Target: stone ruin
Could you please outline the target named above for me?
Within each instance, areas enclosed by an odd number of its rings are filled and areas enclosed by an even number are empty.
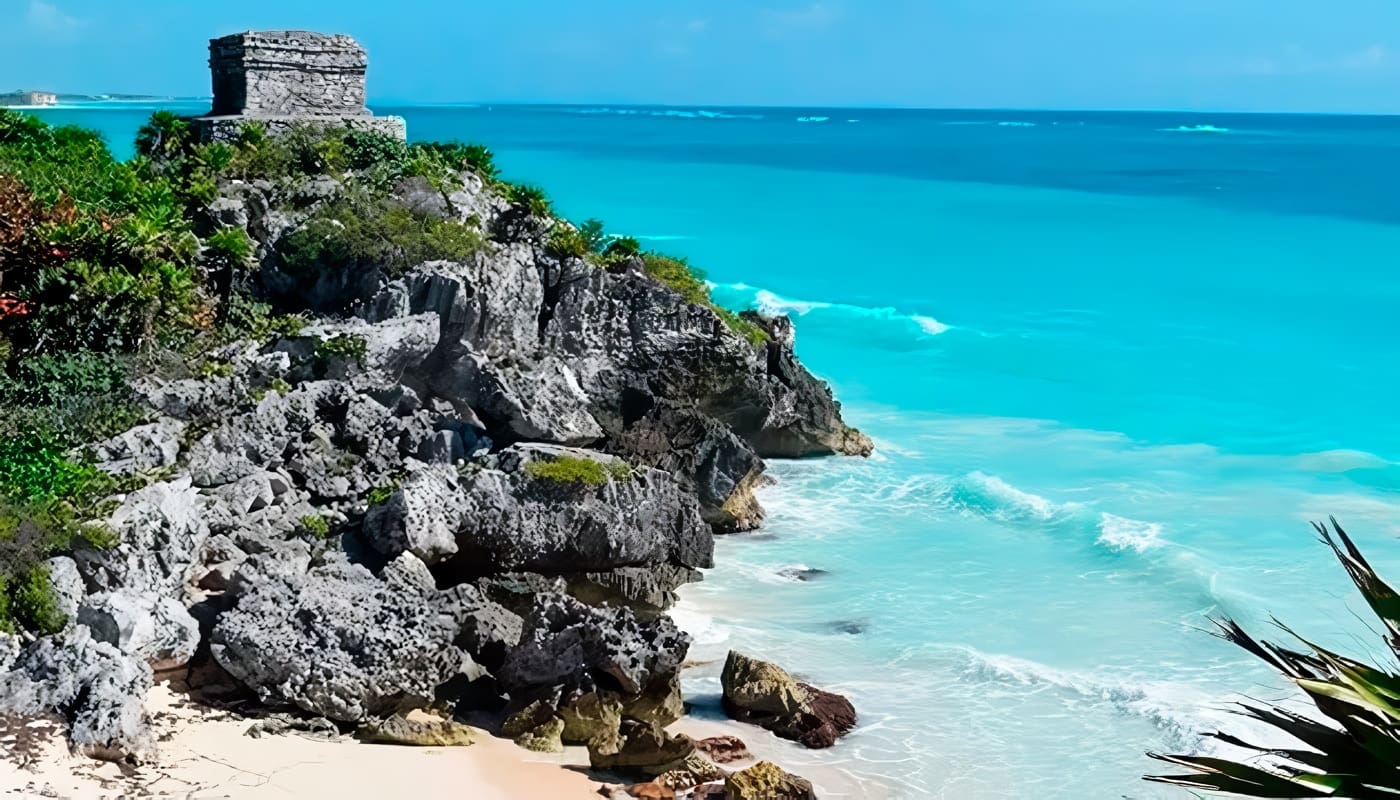
[[[210,60],[214,100],[210,114],[195,120],[203,140],[229,140],[237,137],[246,122],[259,122],[274,134],[298,125],[339,126],[376,131],[405,139],[405,121],[399,117],[377,117],[365,107],[367,59],[366,51],[350,36],[300,31],[250,31],[210,40]]]

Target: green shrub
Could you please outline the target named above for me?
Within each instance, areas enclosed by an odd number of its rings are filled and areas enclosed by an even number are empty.
[[[423,262],[437,260],[464,261],[479,250],[482,244],[479,232],[456,222],[427,214],[417,214],[387,199],[361,196],[326,205],[302,226],[286,235],[279,244],[278,253],[283,269],[294,276],[310,279],[327,270],[377,268],[394,277]]]
[[[190,123],[172,112],[162,110],[154,113],[148,122],[139,129],[136,140],[136,149],[140,155],[154,159],[167,159],[177,157],[187,152],[193,143],[193,130]]]
[[[578,231],[585,242],[589,252],[600,255],[604,253],[608,245],[608,238],[605,232],[605,225],[600,219],[590,218],[578,226]]]
[[[231,226],[225,226],[213,233],[206,241],[206,256],[221,263],[227,263],[239,266],[245,266],[251,261],[253,253],[253,244],[243,229]]]
[[[40,635],[51,635],[61,632],[69,620],[59,605],[58,599],[50,582],[50,574],[47,566],[42,564],[31,568],[21,575],[17,575],[12,583],[8,580],[9,611],[14,621],[20,626]]]
[[[302,533],[318,539],[324,539],[328,537],[330,533],[330,525],[326,518],[319,515],[308,515],[300,518],[298,522],[298,530]]]
[[[545,243],[545,250],[552,256],[561,260],[570,258],[581,259],[588,257],[593,253],[586,236],[580,231],[563,224],[558,224],[550,232]]]
[[[1281,748],[1277,741],[1251,742],[1220,731],[1211,736],[1250,753],[1240,760],[1203,755],[1148,755],[1183,770],[1188,774],[1148,776],[1147,780],[1208,792],[1267,798],[1378,798],[1400,796],[1400,755],[1396,735],[1400,728],[1400,678],[1393,659],[1400,657],[1400,595],[1377,574],[1334,518],[1330,529],[1316,522],[1313,526],[1338,560],[1386,632],[1377,648],[1386,654],[1383,658],[1373,654],[1364,662],[1324,648],[1277,622],[1275,626],[1295,640],[1288,645],[1256,639],[1231,619],[1216,619],[1217,635],[1264,662],[1300,691],[1301,696],[1280,702],[1252,700],[1241,703],[1233,712],[1270,731],[1273,740],[1280,734],[1291,742]],[[1295,699],[1309,702],[1313,708],[1301,709]]]
[[[351,334],[339,334],[327,339],[319,341],[315,346],[314,353],[315,357],[323,362],[338,360],[346,360],[362,366],[367,353],[367,340],[362,336]]]
[[[609,242],[603,252],[604,256],[611,258],[626,259],[640,256],[642,252],[639,241],[632,237],[618,237]]]
[[[55,439],[40,432],[19,431],[0,440],[0,493],[15,501],[42,501],[87,495],[100,485],[102,474],[90,466],[74,462],[67,457],[65,450]]]
[[[389,501],[399,489],[399,481],[390,481],[370,490],[366,496],[367,503],[371,507],[381,506],[389,502]]]
[[[624,462],[605,464],[591,459],[572,456],[560,456],[547,460],[533,461],[525,465],[525,473],[532,478],[566,485],[601,486],[607,484],[610,479],[621,481],[630,480],[632,476],[632,468]]]
[[[412,149],[415,153],[428,154],[448,168],[454,170],[471,170],[484,179],[491,180],[496,178],[498,170],[494,162],[494,155],[490,149],[483,145],[454,142],[440,143],[434,142],[413,144]]]
[[[707,307],[714,311],[728,328],[756,346],[769,340],[768,334],[762,328],[713,302],[703,272],[693,267],[684,258],[675,258],[647,252],[643,257],[646,274],[681,295],[686,302]]]
[[[510,184],[506,192],[507,200],[514,206],[525,211],[535,217],[548,217],[552,215],[552,207],[546,193],[539,186],[520,184]]]
[[[245,294],[236,292],[231,299],[225,312],[224,323],[220,331],[220,339],[225,342],[246,339],[264,341],[273,337],[285,338],[299,336],[306,324],[305,318],[295,314],[275,314],[270,304],[254,300]]]
[[[688,303],[699,305],[710,305],[710,297],[708,288],[704,282],[704,273],[690,265],[686,259],[670,257],[655,253],[648,253],[643,256],[645,273],[658,282],[677,292]]]
[[[193,267],[198,244],[184,215],[184,205],[173,183],[141,157],[130,163],[116,162],[98,135],[78,128],[55,128],[0,110],[0,286],[30,308],[26,316],[7,327],[6,335],[19,353],[85,349],[133,350],[147,345],[164,332],[194,327],[201,298]]]

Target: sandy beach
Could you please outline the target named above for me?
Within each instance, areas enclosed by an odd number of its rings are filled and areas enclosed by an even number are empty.
[[[116,765],[69,754],[60,730],[41,722],[28,730],[44,736],[26,766],[16,764],[14,731],[0,737],[0,745],[11,757],[0,760],[0,792],[3,796],[72,798],[79,800],[156,796],[202,800],[207,798],[412,797],[425,799],[471,797],[475,800],[546,798],[568,800],[596,797],[598,784],[566,766],[588,760],[579,747],[560,755],[536,755],[480,730],[475,745],[459,748],[421,748],[363,744],[350,739],[326,743],[297,735],[250,737],[244,734],[254,721],[228,714],[194,707],[163,685],[152,690],[148,704],[159,745],[156,760],[126,774]]]

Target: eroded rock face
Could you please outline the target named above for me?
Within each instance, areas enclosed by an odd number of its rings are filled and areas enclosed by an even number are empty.
[[[690,638],[665,617],[642,624],[628,608],[594,608],[566,595],[536,595],[532,612],[526,619],[520,644],[509,652],[497,677],[508,690],[525,693],[542,687],[565,686],[587,691],[597,686],[614,689],[628,696],[637,696],[660,678],[668,678],[677,673],[690,645]]]
[[[122,653],[146,661],[156,672],[185,665],[194,654],[200,642],[199,626],[182,604],[170,598],[148,593],[115,592],[92,595],[84,600],[76,615],[78,623],[89,628],[95,639],[113,645]]]
[[[687,567],[706,567],[712,565],[713,541],[692,500],[668,473],[650,469],[627,469],[626,477],[610,477],[601,486],[531,476],[530,464],[569,459],[597,462],[604,473],[622,464],[616,459],[596,452],[539,445],[515,445],[460,474],[448,467],[423,470],[411,476],[388,503],[369,512],[365,530],[376,548],[388,556],[409,550],[433,564],[456,554],[464,572],[495,573],[523,570],[551,573],[584,572],[647,564],[675,564]]]
[[[622,745],[614,751],[591,744],[588,750],[592,768],[655,776],[683,768],[695,752],[694,742],[685,735],[670,735],[661,726],[632,719],[623,719],[620,730]]]
[[[76,563],[88,586],[99,591],[127,590],[181,599],[186,596],[186,588],[193,578],[202,545],[209,535],[205,514],[206,503],[188,477],[180,477],[170,481],[153,484],[130,494],[105,523],[119,538],[118,546],[107,550],[83,550],[75,555]]]
[[[0,673],[0,714],[41,714],[60,709],[68,720],[71,745],[92,757],[107,760],[141,760],[153,746],[143,702],[152,684],[152,670],[140,659],[124,654],[112,645],[95,640],[85,626],[77,625],[59,636],[40,639],[20,654],[8,672]]]
[[[300,575],[274,575],[247,588],[233,609],[220,617],[211,639],[212,656],[227,671],[268,700],[288,701],[307,711],[341,721],[356,722],[425,705],[432,698],[434,689],[462,669],[462,654],[452,643],[460,627],[421,561],[407,553],[389,564],[379,578],[363,567],[334,559]]]
[[[724,709],[732,718],[760,725],[783,738],[796,741],[810,748],[829,748],[840,737],[855,727],[857,720],[855,709],[845,698],[798,681],[779,666],[730,651],[722,675]]]

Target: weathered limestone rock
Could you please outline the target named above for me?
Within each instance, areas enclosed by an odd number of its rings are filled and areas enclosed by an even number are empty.
[[[409,551],[429,565],[434,564],[458,553],[457,535],[467,511],[467,500],[462,489],[456,468],[449,465],[435,465],[420,470],[410,475],[386,503],[371,508],[366,517],[364,527],[366,537],[377,550],[391,557]]]
[[[564,751],[562,736],[565,725],[564,721],[556,717],[550,717],[537,726],[516,736],[514,741],[518,746],[531,751],[546,753],[556,753]]]
[[[615,686],[626,695],[635,696],[659,679],[676,675],[689,647],[689,637],[665,617],[643,624],[626,608],[593,608],[565,595],[537,595],[532,614],[528,617],[520,645],[510,651],[497,677],[510,692],[522,692],[560,685],[588,691],[600,683]]]
[[[74,560],[65,556],[58,556],[46,560],[47,578],[52,594],[59,609],[70,622],[76,619],[79,606],[84,598],[85,590],[82,577]]]
[[[685,735],[670,735],[659,725],[624,718],[620,731],[623,741],[621,748],[611,753],[594,745],[589,746],[590,765],[595,768],[654,776],[682,768],[695,752],[694,742]]]
[[[88,586],[98,591],[128,590],[139,593],[148,592],[183,600],[193,579],[203,544],[209,534],[205,513],[205,504],[188,476],[169,481],[153,484],[129,494],[105,523],[119,538],[119,544],[112,549],[82,550],[75,554],[75,561]]]
[[[770,762],[765,761],[728,777],[724,786],[730,800],[815,800],[816,794],[810,781],[788,773]]]
[[[219,617],[211,639],[212,656],[224,669],[265,698],[288,701],[310,712],[341,721],[356,722],[426,705],[437,687],[461,670],[464,656],[453,644],[459,625],[423,562],[407,553],[389,564],[378,578],[363,567],[334,559],[301,575],[278,575],[248,586],[233,609]]]
[[[152,684],[152,671],[143,661],[123,654],[110,644],[94,640],[88,628],[80,624],[57,636],[42,638],[21,653],[8,672],[0,673],[0,714],[26,714],[61,713],[68,719],[70,744],[91,757],[107,760],[140,760],[153,746],[144,706],[146,694]]]
[[[166,418],[157,422],[136,427],[93,447],[93,457],[96,468],[113,475],[124,475],[167,467],[175,463],[179,455],[185,424],[177,420]]]
[[[761,725],[781,737],[796,741],[810,748],[823,748],[832,746],[838,738],[856,727],[857,717],[854,708],[845,698],[798,681],[778,666],[730,651],[722,674],[723,704],[726,712],[734,719]]]
[[[200,641],[199,626],[182,604],[170,598],[148,593],[112,592],[88,596],[77,612],[77,622],[90,628],[94,639],[113,645],[124,654],[145,660],[155,672],[182,666],[194,655]]]
[[[475,737],[472,728],[453,721],[416,714],[410,715],[397,714],[381,721],[372,721],[363,726],[357,734],[361,741],[373,744],[388,744],[427,747],[460,747],[474,745]]]

